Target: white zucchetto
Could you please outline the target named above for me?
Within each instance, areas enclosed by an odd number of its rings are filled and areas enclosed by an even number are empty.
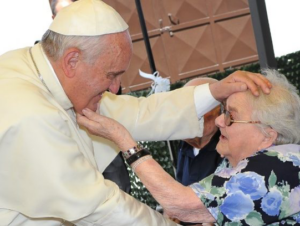
[[[62,9],[56,16],[53,21],[49,28],[50,30],[63,35],[86,36],[95,36],[122,32],[129,28],[128,26],[121,16],[111,7],[102,1],[100,0],[79,0]]]

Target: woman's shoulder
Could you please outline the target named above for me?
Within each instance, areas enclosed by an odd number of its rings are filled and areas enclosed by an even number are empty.
[[[258,152],[252,156],[248,158],[249,164],[248,162],[249,167],[268,168],[275,168],[273,169],[285,167],[296,168],[300,169],[300,145],[294,144],[288,144],[284,145],[272,146],[264,150],[262,150]]]
[[[247,158],[240,161],[235,167],[231,167],[228,161],[224,160],[222,164],[218,167],[214,174],[218,178],[227,180],[232,177],[240,173],[245,173],[247,174],[254,173],[263,177],[267,180],[275,177],[277,181],[283,181],[291,183],[292,187],[295,187],[299,185],[300,161],[300,151],[299,153],[300,145],[280,145],[278,146],[273,146],[265,150],[262,150]]]

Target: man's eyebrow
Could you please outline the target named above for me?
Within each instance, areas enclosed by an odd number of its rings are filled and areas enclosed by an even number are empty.
[[[108,72],[107,75],[110,76],[111,76],[111,75],[116,77],[117,76],[124,73],[125,72],[123,69],[122,71],[112,72]]]

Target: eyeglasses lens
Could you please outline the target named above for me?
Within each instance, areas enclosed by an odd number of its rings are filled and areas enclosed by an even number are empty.
[[[230,115],[229,111],[226,111],[225,109],[224,116],[224,121],[226,126],[230,126],[232,124],[231,121]]]

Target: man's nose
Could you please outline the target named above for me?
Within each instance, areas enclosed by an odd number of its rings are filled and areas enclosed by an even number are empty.
[[[121,80],[119,75],[118,77],[117,77],[114,79],[109,87],[109,91],[112,93],[117,94],[119,90],[120,86],[120,82]]]

